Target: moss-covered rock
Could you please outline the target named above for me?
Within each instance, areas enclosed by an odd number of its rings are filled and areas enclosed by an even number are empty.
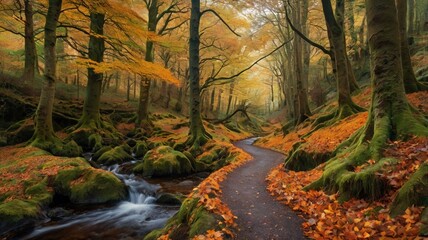
[[[146,142],[142,141],[137,141],[133,149],[133,153],[134,153],[136,158],[140,158],[144,156],[148,151],[149,149]]]
[[[174,205],[180,205],[182,202],[179,197],[179,196],[173,194],[167,193],[163,193],[157,198],[156,202],[157,204]]]
[[[60,171],[54,180],[54,188],[56,193],[69,198],[72,203],[81,204],[94,204],[112,202],[123,200],[126,196],[127,191],[125,185],[115,176],[112,173],[101,170],[91,168],[77,167],[72,169]]]
[[[105,152],[96,160],[97,162],[102,164],[111,165],[119,163],[121,163],[132,160],[134,158],[130,155],[129,150],[130,150],[128,145],[122,145]]]
[[[81,155],[82,153],[82,148],[74,141],[72,140],[67,143],[51,149],[52,150],[52,154],[59,156],[70,157],[77,157]]]
[[[188,198],[183,203],[178,212],[170,219],[168,221],[166,225],[163,229],[159,229],[152,232],[145,237],[144,240],[154,240],[159,238],[162,234],[168,234],[169,239],[191,239],[196,236],[206,233],[207,230],[219,228],[219,219],[213,214],[208,211],[203,207],[198,205],[198,199]]]
[[[176,176],[188,174],[192,172],[192,166],[190,161],[183,153],[176,151],[172,148],[168,146],[161,146],[147,152],[143,159],[143,161],[135,166],[134,171],[136,173],[142,174],[145,177],[155,177]]]
[[[105,146],[101,148],[95,152],[92,156],[92,161],[95,161],[96,162],[104,153],[109,151],[113,149],[111,146]]]

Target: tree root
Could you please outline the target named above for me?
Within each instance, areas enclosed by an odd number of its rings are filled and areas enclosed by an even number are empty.
[[[101,120],[89,119],[82,118],[78,124],[69,129],[70,133],[71,132],[68,138],[73,140],[86,151],[96,151],[105,146],[115,144],[117,145],[124,137],[114,128],[112,124],[106,121]]]
[[[285,161],[285,168],[290,170],[297,171],[305,171],[310,170],[314,168],[323,163],[331,157],[331,153],[326,153],[308,152],[305,150],[302,143],[298,143],[294,145],[292,150],[290,150],[289,154]]]

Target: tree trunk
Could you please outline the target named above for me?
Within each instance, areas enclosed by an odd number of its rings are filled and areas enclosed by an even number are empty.
[[[428,90],[428,87],[424,86],[418,82],[415,76],[411,61],[408,42],[407,28],[407,0],[396,0],[397,12],[400,33],[401,45],[401,58],[403,73],[404,86],[407,93],[412,93],[421,90]]]
[[[103,73],[96,73],[93,68],[88,68],[88,81],[86,91],[85,99],[83,109],[83,113],[79,125],[88,127],[94,129],[101,127],[100,110],[100,102],[102,86],[103,77]],[[91,32],[95,34],[90,36],[89,43],[89,59],[95,62],[99,63],[103,62],[105,46],[104,38],[99,36],[103,36],[105,19],[105,14],[90,12],[90,28]]]
[[[200,65],[199,67],[200,59],[199,51],[200,43],[200,39],[199,30],[201,14],[200,7],[200,0],[192,0],[190,23],[189,53],[189,69],[190,77],[189,81],[190,91],[190,125],[189,138],[186,143],[188,145],[192,145],[192,149],[199,150],[200,146],[204,145],[210,137],[206,131],[203,124],[201,116],[200,101]]]
[[[388,189],[384,179],[380,178],[376,171],[364,170],[360,173],[352,171],[358,166],[365,164],[369,159],[373,159],[376,164],[382,164],[388,159],[382,159],[383,150],[388,140],[402,139],[413,135],[428,136],[428,124],[423,117],[411,109],[407,100],[404,89],[401,59],[401,50],[399,25],[394,0],[366,0],[366,6],[368,25],[368,35],[371,61],[372,85],[372,101],[367,121],[365,126],[339,147],[340,153],[347,158],[338,157],[329,161],[324,170],[323,176],[318,180],[310,185],[306,189],[319,188],[323,187],[330,190],[339,191],[341,201],[345,201],[353,197],[372,200],[382,197]]]
[[[295,69],[296,93],[294,103],[295,107],[294,108],[295,121],[296,125],[300,124],[308,118],[311,114],[308,103],[307,90],[304,86],[303,71],[303,48],[302,39],[296,35],[294,42],[294,57],[295,63],[294,61]],[[301,12],[300,1],[297,1],[296,10],[294,13],[294,19],[297,25],[301,25]]]
[[[138,117],[137,122],[141,124],[143,121],[147,121],[148,119],[148,115],[145,113],[148,113],[149,107],[149,102],[150,88],[147,86],[150,85],[150,81],[146,76],[142,76],[140,88],[140,95],[138,109]],[[147,117],[145,118],[141,118],[142,116]]]
[[[158,0],[152,0],[148,6],[148,31],[154,34],[156,32],[157,24],[157,18],[159,9],[158,8]],[[150,101],[151,81],[147,81],[147,78],[142,79],[140,85],[147,89],[140,90],[140,92],[147,93],[149,94],[140,94],[139,98],[139,103],[147,105],[151,102]],[[136,127],[140,127],[143,123],[150,124],[149,115],[149,111],[148,113],[149,108],[145,106],[139,106],[138,110],[139,109],[137,118]],[[146,40],[146,47],[145,60],[148,62],[154,62],[154,43],[150,40]]]
[[[37,53],[34,35],[33,6],[33,0],[24,0],[25,25],[25,58],[24,71],[23,78],[24,84],[30,84],[33,86],[34,82],[37,65],[36,57]]]
[[[216,89],[214,86],[211,92],[210,103],[210,111],[213,115],[214,114],[215,102],[215,95]]]
[[[407,32],[408,30],[408,35],[411,36],[414,34],[414,22],[415,4],[415,0],[408,0],[408,25]]]
[[[49,0],[49,5],[44,29],[45,31],[44,52],[45,58],[45,68],[43,84],[41,91],[41,94],[37,110],[35,116],[35,131],[32,140],[32,145],[38,146],[45,149],[46,147],[59,141],[55,135],[52,122],[53,105],[55,97],[56,69],[56,54],[55,50],[56,40],[56,33],[58,20],[61,12],[62,0]]]
[[[333,11],[330,0],[322,0],[322,2],[325,19],[329,33],[330,43],[332,44],[336,67],[336,76],[338,96],[338,110],[334,113],[330,115],[331,117],[324,118],[323,120],[329,120],[332,118],[341,119],[361,110],[363,110],[352,101],[351,95],[350,82],[350,77],[353,73],[347,57],[345,40],[343,26],[344,0],[336,0],[336,19]],[[317,119],[316,123],[319,123]]]
[[[229,115],[231,108],[232,101],[234,90],[235,83],[234,85],[233,81],[230,85],[229,92],[228,104],[226,112],[226,115]]]

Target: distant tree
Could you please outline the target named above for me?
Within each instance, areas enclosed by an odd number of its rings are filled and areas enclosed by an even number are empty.
[[[407,25],[407,0],[396,0],[397,11],[400,29],[401,49],[401,58],[403,70],[404,84],[406,93],[412,93],[418,91],[424,90],[428,90],[428,86],[422,84],[417,81],[412,65],[410,53],[409,49]]]

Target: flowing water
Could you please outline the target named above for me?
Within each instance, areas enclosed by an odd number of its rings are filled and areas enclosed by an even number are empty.
[[[129,200],[120,202],[116,205],[90,211],[78,213],[59,221],[50,221],[35,228],[32,232],[25,236],[18,237],[17,239],[69,240],[90,239],[122,239],[126,240],[135,239],[141,239],[149,232],[154,229],[162,227],[171,216],[178,210],[178,206],[159,205],[155,203],[156,199],[156,192],[161,188],[160,184],[151,184],[144,180],[133,175],[123,174],[119,173],[119,165],[115,165],[107,169],[122,179],[129,189]]]

